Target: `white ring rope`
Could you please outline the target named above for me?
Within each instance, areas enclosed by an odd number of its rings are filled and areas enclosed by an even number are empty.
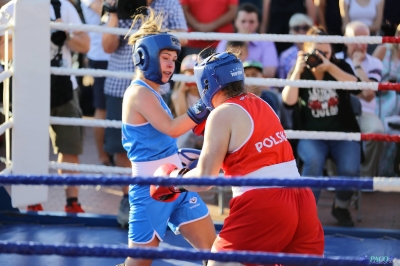
[[[246,78],[244,83],[251,85],[265,86],[282,87],[289,85],[295,87],[304,88],[315,87],[325,89],[336,89],[355,90],[368,89],[377,91],[379,83],[375,82],[350,82],[328,81],[304,80],[293,80],[269,78]],[[111,77],[129,79],[133,79],[133,73],[129,72],[122,72],[94,69],[81,69],[67,68],[51,67],[51,73],[57,75],[93,76],[94,77]],[[181,74],[173,74],[172,80],[179,82],[195,82],[195,77]]]
[[[117,35],[124,36],[129,33],[129,29],[124,28],[120,28],[101,26],[97,25],[81,24],[61,23],[57,22],[50,22],[50,25],[51,29],[65,31],[81,31],[90,32],[105,33]],[[134,30],[130,31],[134,33]]]
[[[395,177],[395,178],[375,177],[373,179],[373,189],[374,191],[389,192],[400,192],[400,178]]]
[[[130,168],[119,167],[113,166],[108,166],[88,164],[61,163],[54,161],[50,161],[47,168],[54,170],[59,170],[57,169],[63,170],[79,172],[91,173],[112,174],[127,175],[131,175],[132,173]],[[0,175],[4,175],[8,174],[12,172],[12,163],[10,160],[9,165],[10,165],[1,172],[0,171]],[[0,157],[0,162],[7,165],[7,161],[5,157]]]
[[[379,83],[375,82],[352,82],[330,81],[304,80],[290,80],[286,79],[266,78],[246,78],[245,83],[249,85],[267,86],[272,87],[284,87],[287,85],[300,88],[312,88],[333,89],[356,90],[361,90],[368,89],[376,91],[378,90]],[[179,74],[184,79],[189,76]],[[175,76],[178,76],[178,74],[173,76],[173,80]],[[194,76],[192,79],[194,80]]]
[[[357,141],[361,141],[361,133],[353,133],[335,132],[313,131],[303,131],[285,130],[286,135],[290,139],[308,139],[331,140],[338,140]],[[77,126],[94,127],[104,127],[121,128],[122,124],[122,121],[112,120],[88,119],[77,118],[55,117],[50,117],[50,124],[57,125]]]
[[[133,79],[134,75],[135,74],[131,72],[113,71],[97,69],[83,69],[69,68],[55,67],[51,67],[51,74],[60,75],[64,75],[68,76],[69,75],[82,76],[103,77],[112,77],[126,79]],[[193,76],[193,80],[194,82],[194,78]]]
[[[98,173],[109,174],[111,174],[132,175],[132,170],[129,168],[120,167],[112,166],[92,165],[88,164],[84,164],[64,163],[60,163],[52,161],[53,162],[49,162],[49,169],[58,170],[56,169],[80,172]]]
[[[13,126],[13,121],[11,117],[10,120],[0,125],[0,135],[1,135],[8,129],[12,128]]]
[[[11,70],[4,71],[0,73],[0,83],[4,81],[5,79],[10,78],[13,74],[13,70],[9,69]]]
[[[285,130],[285,133],[288,139],[304,139],[325,140],[335,140],[356,141],[360,141],[361,139],[361,133],[348,133],[340,132],[308,131],[303,131]]]
[[[211,33],[193,32],[189,33],[185,32],[174,32],[173,34],[180,39],[201,40],[212,40],[253,41],[289,42],[308,42],[331,43],[357,43],[380,44],[382,43],[382,36],[358,36],[354,37],[332,36],[315,36],[282,34],[251,34],[229,33],[217,33],[209,32]],[[50,27],[53,29],[67,31],[67,30],[74,31],[88,31],[102,33],[106,33],[125,36],[129,33],[133,33],[135,31],[133,30],[118,28],[113,28],[102,26],[87,25],[83,24],[82,25],[62,23],[54,22],[50,22]]]
[[[75,118],[59,117],[50,117],[50,124],[55,125],[77,126],[94,127],[115,128],[121,128],[122,124],[122,121],[112,120],[90,119]]]

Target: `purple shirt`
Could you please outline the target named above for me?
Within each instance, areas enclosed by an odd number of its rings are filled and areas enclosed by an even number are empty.
[[[278,57],[276,48],[274,42],[262,41],[249,41],[248,44],[248,56],[245,60],[253,60],[258,61],[262,63],[263,67],[278,67]],[[216,51],[217,53],[221,53],[225,51],[227,47],[228,40],[221,40],[218,45]]]

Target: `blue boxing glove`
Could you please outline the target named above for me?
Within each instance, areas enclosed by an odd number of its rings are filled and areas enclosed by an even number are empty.
[[[206,107],[201,99],[198,101],[192,106],[188,109],[187,113],[190,118],[197,124],[199,124],[205,120],[206,120],[210,112]]]

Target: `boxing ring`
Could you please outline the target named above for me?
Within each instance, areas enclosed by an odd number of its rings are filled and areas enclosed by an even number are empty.
[[[16,212],[13,208],[47,201],[48,186],[61,185],[99,185],[154,184],[238,186],[274,186],[361,189],[390,192],[400,192],[400,179],[379,177],[348,179],[344,177],[327,178],[269,179],[245,178],[226,179],[222,178],[178,179],[147,177],[129,177],[130,169],[115,167],[49,162],[48,124],[97,127],[121,127],[121,121],[112,121],[49,117],[50,103],[50,73],[60,75],[83,75],[127,78],[131,79],[133,74],[100,70],[53,68],[49,66],[50,29],[92,31],[126,35],[128,30],[85,25],[72,25],[48,22],[50,4],[44,0],[18,0],[15,5],[14,21],[0,27],[0,34],[8,38],[8,31],[13,32],[13,67],[5,66],[5,71],[0,74],[0,80],[4,82],[4,100],[3,107],[6,120],[0,127],[0,133],[6,133],[6,168],[0,174],[0,184],[11,185],[11,198],[5,193],[0,191],[0,265],[66,265],[114,265],[123,261],[126,256],[156,259],[153,265],[201,265],[201,260],[234,261],[264,264],[277,263],[300,265],[372,265],[377,264],[400,265],[396,258],[400,258],[400,230],[395,230],[324,227],[326,244],[324,257],[273,253],[256,253],[240,251],[225,253],[211,253],[207,251],[195,251],[183,238],[168,231],[160,248],[127,249],[127,231],[119,229],[114,216],[83,214],[40,213]],[[291,85],[301,87],[308,85],[322,88],[341,89],[400,90],[400,84],[384,83],[309,81],[252,78],[245,81],[252,85],[277,86]],[[364,140],[391,141],[400,142],[400,135],[388,135],[353,133],[289,131],[285,132],[288,138],[324,139],[357,141]],[[213,40],[242,40],[293,41],[292,35],[270,35],[194,33],[175,33],[178,38]],[[372,43],[400,42],[400,38],[386,37],[295,36],[298,42],[304,41],[353,43],[357,42]],[[49,175],[49,169],[74,170],[91,175]],[[12,116],[9,104],[8,79],[13,75],[13,89]],[[182,75],[174,75],[173,80],[192,82],[195,78]],[[222,224],[216,224],[216,229],[220,231]],[[7,40],[5,44],[7,62]],[[10,131],[12,127],[12,144]]]
[[[379,230],[325,227],[325,258],[310,256],[239,252],[234,252],[226,254],[194,251],[182,237],[174,235],[171,231],[167,232],[165,240],[158,249],[129,249],[125,246],[127,230],[119,229],[113,216],[94,216],[86,214],[68,215],[59,215],[48,213],[28,214],[24,213],[18,214],[9,212],[0,214],[0,233],[2,237],[0,243],[0,265],[12,260],[18,265],[25,265],[28,260],[30,265],[45,265],[45,263],[55,263],[55,265],[112,265],[118,263],[127,255],[149,258],[163,258],[152,265],[201,265],[201,260],[211,258],[225,261],[229,260],[266,263],[279,262],[297,265],[348,265],[391,264],[393,259],[400,256],[400,232],[393,230]],[[385,179],[361,180],[338,178],[266,179],[251,178],[251,179],[198,178],[178,179],[147,177],[116,177],[96,175],[5,175],[0,177],[0,184],[38,184],[59,185],[63,184],[74,185],[78,184],[91,185],[95,184],[116,185],[125,185],[131,182],[139,184],[183,184],[200,185],[217,184],[221,186],[232,185],[284,185],[298,187],[327,187],[365,189],[374,189],[378,191],[388,191],[390,187],[399,186],[399,181]],[[39,256],[52,254],[63,255],[68,258],[57,256]],[[221,224],[216,224],[216,229],[221,230]]]

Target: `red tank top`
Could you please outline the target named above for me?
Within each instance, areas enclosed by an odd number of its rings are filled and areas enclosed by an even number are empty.
[[[282,163],[294,160],[294,158],[291,146],[287,139],[283,128],[278,117],[271,107],[265,101],[254,95],[250,93],[244,94],[228,99],[224,104],[233,104],[242,108],[249,116],[252,122],[252,130],[248,139],[236,150],[226,155],[223,164],[223,169],[226,176],[234,176],[245,175],[255,171],[263,167]]]

